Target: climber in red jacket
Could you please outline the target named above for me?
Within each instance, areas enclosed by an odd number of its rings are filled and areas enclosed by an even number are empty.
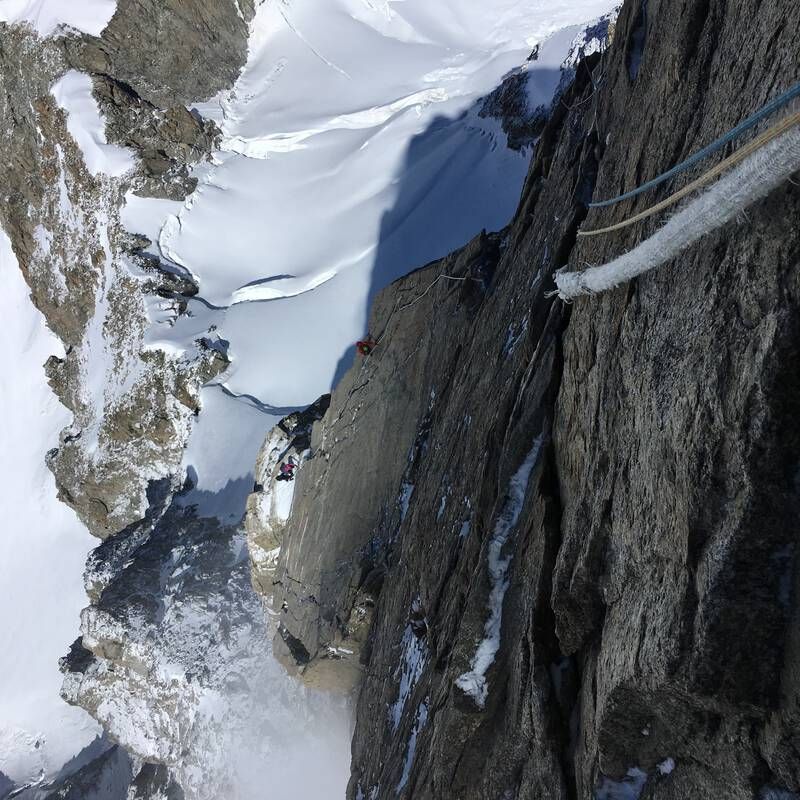
[[[288,481],[294,480],[297,464],[292,461],[291,458],[286,462],[281,463],[279,470],[279,475],[277,476],[277,480]]]
[[[356,348],[359,354],[363,356],[368,356],[372,351],[377,344],[369,335],[366,339],[357,341],[356,344]]]

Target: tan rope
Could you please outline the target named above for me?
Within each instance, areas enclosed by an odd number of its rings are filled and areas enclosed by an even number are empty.
[[[667,198],[636,215],[614,225],[598,229],[577,232],[579,237],[586,237],[609,233],[627,227],[651,216],[667,208],[698,189],[708,184],[723,172],[739,163],[752,153],[765,145],[793,126],[800,123],[800,110],[790,115],[770,128],[698,178],[680,190],[674,193]]]

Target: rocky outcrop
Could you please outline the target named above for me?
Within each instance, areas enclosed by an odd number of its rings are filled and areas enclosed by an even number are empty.
[[[575,36],[564,59],[558,66],[559,80],[552,99],[548,92],[540,93],[535,74],[530,71],[537,69],[542,52],[541,44],[536,45],[525,64],[506,75],[500,85],[480,102],[479,117],[499,119],[509,148],[517,150],[533,146],[540,136],[549,117],[552,104],[559,102],[561,96],[574,80],[576,68],[589,56],[605,49],[612,42],[618,9],[600,18]],[[548,50],[557,50],[560,59],[562,52],[551,39],[546,45]],[[543,67],[544,74],[541,80],[546,82],[551,79],[546,73],[552,67]],[[554,37],[558,44],[562,44],[563,32],[558,32]],[[565,29],[571,34],[575,29]]]
[[[242,526],[199,515],[187,496],[181,463],[191,426],[201,408],[200,387],[227,367],[225,349],[211,330],[197,338],[194,349],[179,355],[149,346],[146,334],[156,324],[173,325],[198,289],[190,275],[152,254],[151,242],[138,231],[125,231],[119,214],[126,192],[180,199],[195,186],[188,169],[212,150],[218,134],[215,126],[189,111],[182,103],[207,97],[231,82],[245,59],[248,4],[122,2],[101,40],[71,34],[42,41],[29,27],[0,24],[0,128],[8,147],[0,171],[5,189],[0,196],[0,225],[8,234],[34,301],[65,350],[45,367],[55,394],[73,412],[73,422],[47,457],[61,496],[103,542],[90,556],[85,578],[91,605],[83,611],[80,636],[63,662],[63,697],[89,711],[102,724],[115,746],[47,786],[31,787],[24,796],[143,800],[220,797],[236,795],[233,777],[258,764],[276,736],[265,728],[264,708],[288,734],[311,722],[285,718],[284,694],[274,703],[263,693],[282,676],[269,656],[270,631],[251,587]],[[90,172],[50,88],[71,65],[92,71],[95,98],[107,122],[106,139],[131,149],[138,159],[132,170],[118,179]],[[165,51],[151,27],[174,39]]]
[[[259,741],[265,713],[288,740],[298,728],[311,722],[289,714],[278,692],[272,699],[270,689],[279,685],[278,667],[270,657],[269,631],[256,595],[252,592],[242,526],[221,524],[216,518],[199,516],[189,496],[180,496],[165,507],[164,480],[161,495],[151,490],[148,518],[111,537],[91,554],[86,574],[87,591],[93,603],[82,612],[81,635],[62,662],[64,699],[88,710],[101,723],[108,735],[144,760],[167,767],[188,796],[202,800],[237,795],[238,770],[249,760],[257,762],[261,747],[274,747],[271,736]]]
[[[118,0],[116,12],[99,38],[86,36],[66,42],[70,61],[78,70],[108,76],[133,88],[146,103],[162,108],[204,100],[233,85],[246,59],[248,24],[254,13],[254,0]]]
[[[183,105],[175,105],[162,109],[143,99],[127,84],[104,74],[94,76],[94,93],[103,114],[107,121],[106,129],[109,140],[137,151],[140,155],[143,177],[136,182],[135,192],[138,196],[159,197],[181,201],[196,188],[197,179],[189,175],[189,166],[207,157],[220,136],[215,124],[192,113]]]
[[[131,759],[122,748],[116,745],[109,746],[100,742],[101,748],[90,745],[89,750],[101,749],[100,753],[81,764],[67,764],[56,780],[51,783],[19,788],[9,795],[4,794],[0,785],[0,797],[12,797],[16,800],[184,800],[183,792],[170,777],[166,768],[160,765],[146,764]]]
[[[311,452],[299,476],[276,574],[274,611],[281,614],[275,652],[312,686],[359,687],[349,798],[590,798],[781,797],[800,792],[800,754],[797,742],[798,492],[796,477],[800,287],[800,192],[790,182],[750,209],[747,218],[711,234],[676,260],[616,291],[566,305],[548,296],[555,268],[600,264],[646,237],[659,221],[643,222],[613,236],[576,240],[590,197],[607,197],[657,174],[734,124],[797,79],[799,12],[791,3],[661,1],[623,5],[610,49],[587,56],[543,129],[517,215],[505,232],[477,237],[465,249],[394,284],[377,296],[370,325],[379,345],[344,377],[312,435]],[[618,221],[697,176],[688,172],[667,188],[588,216],[587,228]]]
[[[147,483],[177,472],[193,416],[199,410],[199,387],[227,365],[222,353],[199,342],[197,351],[183,358],[145,347],[149,307],[160,306],[167,317],[183,312],[179,293],[195,288],[176,278],[155,259],[139,253],[147,243],[131,236],[121,225],[118,211],[127,188],[152,188],[153,172],[140,167],[122,180],[90,173],[66,126],[66,116],[50,92],[51,85],[67,67],[63,40],[39,40],[27,26],[0,26],[0,119],[9,152],[0,169],[5,191],[0,198],[0,222],[10,238],[34,302],[63,343],[66,353],[47,362],[48,378],[60,400],[74,413],[74,420],[48,458],[63,500],[72,505],[95,536],[107,537],[145,515]],[[155,125],[151,108],[134,114],[142,126],[125,138],[125,143],[138,149],[145,165],[149,147],[159,147],[173,160],[200,158],[211,147],[212,133],[185,110],[168,109]],[[110,78],[96,82],[103,106],[121,127],[135,112],[129,92],[110,92]],[[188,162],[183,160],[180,168],[159,177],[160,186],[180,187]],[[172,151],[156,143],[171,140]]]
[[[323,416],[329,405],[330,397],[326,395],[304,411],[294,412],[285,417],[269,432],[261,449],[256,463],[254,491],[248,496],[245,519],[248,549],[251,562],[253,587],[262,596],[271,596],[274,572],[283,538],[283,529],[290,515],[294,491],[294,476],[304,468],[304,462],[310,451],[312,425]],[[292,475],[283,475],[280,470],[280,464],[293,464],[297,465]]]

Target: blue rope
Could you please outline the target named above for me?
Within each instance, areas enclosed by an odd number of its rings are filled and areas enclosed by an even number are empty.
[[[792,100],[800,96],[800,82],[783,94],[775,98],[730,131],[684,161],[656,178],[630,191],[611,199],[589,203],[588,207],[592,208],[609,206],[638,195],[668,180],[674,176],[686,170],[720,149],[754,126],[763,119]]]

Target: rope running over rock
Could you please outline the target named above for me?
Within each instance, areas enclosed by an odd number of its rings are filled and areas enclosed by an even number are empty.
[[[568,301],[578,296],[596,293],[611,289],[668,261],[709,233],[729,222],[753,203],[763,198],[800,169],[800,128],[793,127],[765,145],[672,217],[662,227],[632,250],[602,266],[592,267],[581,272],[557,272],[555,278],[557,290],[548,294],[556,294],[563,300]]]
[[[609,206],[638,195],[659,185],[703,160],[743,134],[775,111],[781,108],[800,96],[800,82],[768,103],[759,110],[722,136],[707,146],[685,160],[659,176],[632,190],[610,199],[588,203],[589,208],[593,208]]]
[[[641,212],[614,225],[587,231],[578,231],[578,237],[589,237],[609,233],[630,226],[659,212],[671,206],[696,190],[705,186],[725,171],[737,165],[752,153],[774,139],[793,126],[800,123],[800,112],[796,112],[761,134],[691,183],[662,201]]]

